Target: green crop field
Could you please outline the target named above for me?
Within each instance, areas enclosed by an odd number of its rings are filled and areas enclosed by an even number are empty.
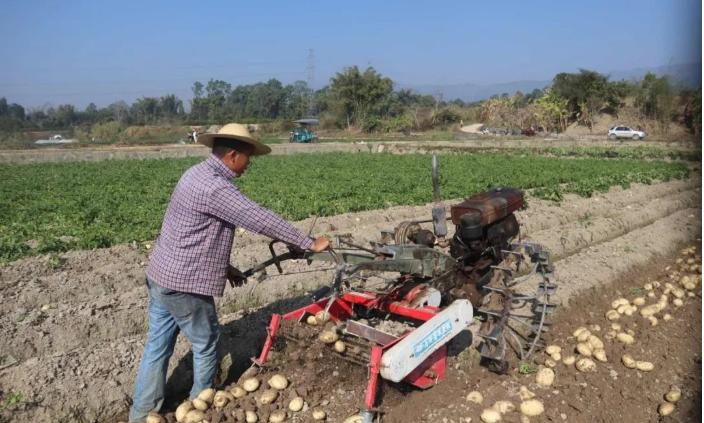
[[[151,240],[156,236],[172,190],[182,173],[200,158],[164,160],[138,160],[22,165],[0,165],[0,261],[13,260],[23,256],[81,248],[104,247],[120,243]],[[397,205],[423,204],[431,201],[430,155],[347,154],[330,153],[264,157],[254,160],[248,172],[236,183],[253,199],[291,219],[301,219],[313,214],[332,215],[346,212],[376,209]],[[571,192],[586,196],[616,185],[687,177],[687,165],[671,162],[622,159],[566,158],[525,155],[474,154],[441,156],[442,192],[444,199],[459,198],[495,186],[511,186],[526,189],[534,188],[538,197],[559,201],[564,193]]]

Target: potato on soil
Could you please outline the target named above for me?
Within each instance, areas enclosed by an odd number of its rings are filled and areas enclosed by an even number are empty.
[[[192,410],[187,413],[184,419],[184,423],[200,423],[206,417],[204,412],[200,410],[194,409],[196,410]]]
[[[312,413],[312,416],[314,420],[318,421],[326,419],[327,415],[326,412],[320,409],[314,409]]]
[[[311,315],[306,318],[306,323],[309,325],[313,326],[317,326],[318,324],[318,322],[315,316],[313,315]]]
[[[582,343],[578,343],[576,347],[576,351],[581,355],[588,357],[590,357],[592,354],[593,349],[591,345],[585,342],[580,342]]]
[[[166,421],[162,416],[157,413],[153,412],[149,413],[146,419],[146,423],[165,423]]]
[[[212,388],[207,388],[202,391],[198,394],[197,398],[204,401],[209,404],[212,403],[215,395],[215,390]]]
[[[281,410],[279,410],[271,413],[269,417],[269,422],[272,423],[280,423],[285,421],[287,416],[285,411]]]
[[[634,299],[633,299],[632,303],[637,306],[643,306],[645,303],[645,298],[643,297],[638,297]]]
[[[677,298],[673,300],[673,305],[676,307],[682,307],[684,305],[683,301],[679,298]]]
[[[573,337],[577,338],[581,333],[588,330],[586,327],[580,327],[576,329],[572,332]]]
[[[588,358],[582,358],[575,363],[576,368],[581,372],[591,372],[596,371],[596,365],[594,361]]]
[[[363,420],[362,416],[357,414],[358,415],[352,415],[345,419],[343,423],[361,423],[364,421]]]
[[[501,419],[501,415],[499,412],[492,408],[488,408],[488,409],[483,410],[480,416],[482,422],[487,423],[496,423],[500,421]]]
[[[337,340],[334,344],[333,348],[334,348],[335,351],[341,354],[345,352],[346,348],[346,346],[344,342],[340,340]]]
[[[571,355],[566,357],[561,361],[564,363],[564,364],[570,366],[574,364],[576,360],[576,357]]]
[[[247,391],[243,389],[243,388],[239,386],[236,386],[230,389],[230,393],[234,398],[238,399],[243,397],[247,395]]]
[[[549,386],[553,384],[555,378],[555,374],[553,370],[549,368],[541,368],[536,374],[536,384],[543,386]]]
[[[256,413],[252,411],[245,411],[245,422],[248,423],[255,423],[258,421],[258,417]]]
[[[275,374],[267,382],[270,387],[278,390],[282,390],[286,388],[287,387],[289,383],[288,379],[284,376],[280,374]]]
[[[178,423],[182,423],[184,420],[188,412],[194,409],[193,403],[189,400],[188,400],[179,405],[175,411],[175,417]]]
[[[336,332],[330,331],[324,331],[320,333],[319,338],[320,341],[326,344],[331,344],[337,341],[339,338]]]
[[[577,337],[577,341],[580,342],[586,342],[591,335],[592,335],[590,331],[588,330],[584,330],[586,331],[582,331]]]
[[[664,321],[668,321],[672,319],[672,317],[670,314],[666,314],[662,316]]]
[[[593,357],[597,360],[601,362],[608,362],[607,357],[604,349],[597,349],[593,351]]]
[[[635,366],[637,369],[645,372],[652,371],[654,368],[654,364],[650,362],[644,361],[636,361]]]
[[[207,410],[209,406],[208,403],[201,399],[197,398],[192,400],[193,407],[198,410],[203,411]]]
[[[260,381],[255,377],[252,377],[245,379],[242,384],[242,388],[246,391],[248,392],[252,392],[256,391],[259,387],[260,385]]]
[[[478,391],[473,391],[469,393],[468,393],[465,400],[479,404],[483,403],[483,395]]]
[[[330,313],[324,310],[321,310],[314,315],[315,319],[319,325],[322,325],[326,323],[330,320]]]
[[[561,361],[562,357],[561,353],[557,353],[550,355],[550,357],[553,361],[557,362]]]
[[[628,354],[624,354],[621,360],[625,367],[626,367],[631,369],[636,368],[636,361],[632,356]]]
[[[611,305],[613,309],[616,309],[621,306],[630,304],[630,303],[627,299],[622,297],[623,298],[619,298],[613,301]]]
[[[648,316],[648,318],[647,318],[651,326],[656,326],[658,323],[658,319],[656,317],[652,316]]]
[[[662,416],[666,416],[670,414],[674,411],[675,407],[672,403],[666,402],[667,403],[662,403],[658,408],[658,413]]]
[[[527,416],[538,416],[544,412],[544,407],[541,401],[534,399],[528,399],[530,400],[523,401],[520,406],[521,413]]]
[[[278,393],[276,390],[272,389],[268,389],[263,392],[259,397],[259,403],[264,405],[273,403],[277,398],[278,397]]]
[[[629,345],[634,343],[635,341],[634,337],[632,335],[625,333],[618,333],[616,337],[617,340],[625,344]]]
[[[225,391],[217,391],[213,399],[213,405],[217,408],[221,408],[225,406],[230,402],[234,401],[234,397],[229,392]]]
[[[293,398],[289,403],[288,407],[290,411],[297,412],[301,410],[303,408],[304,404],[304,400],[302,397],[298,396],[298,397]]]
[[[561,351],[561,347],[556,345],[550,345],[545,348],[545,352],[549,355],[551,355],[562,352]]]
[[[667,392],[664,397],[665,397],[666,401],[670,402],[671,403],[675,403],[680,400],[681,396],[681,392],[680,388],[674,385],[670,386],[670,391]]]
[[[553,368],[557,365],[557,362],[551,358],[547,358],[544,362],[544,365],[548,367]]]

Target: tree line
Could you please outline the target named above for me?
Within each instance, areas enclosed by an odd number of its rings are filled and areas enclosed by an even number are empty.
[[[695,91],[678,88],[666,77],[649,73],[640,81],[609,81],[608,76],[589,70],[581,70],[575,73],[559,73],[554,77],[550,86],[527,93],[503,94],[479,102],[467,103],[460,100],[442,101],[432,96],[418,94],[410,90],[395,90],[393,81],[370,67],[363,71],[354,65],[335,74],[328,85],[319,90],[314,90],[302,81],[286,85],[275,79],[253,84],[233,86],[225,81],[212,79],[204,83],[193,83],[189,112],[185,109],[183,100],[172,94],[159,97],[142,97],[130,104],[120,100],[102,108],[90,103],[83,111],[70,104],[28,110],[22,106],[0,97],[0,131],[53,130],[90,127],[109,123],[117,129],[128,126],[172,124],[188,125],[199,124],[219,124],[229,121],[252,122],[288,121],[312,115],[320,118],[322,127],[346,129],[354,128],[367,132],[404,132],[449,126],[463,121],[468,122],[480,121],[492,126],[518,129],[529,127],[551,132],[563,132],[570,123],[577,122],[590,128],[600,113],[617,114],[628,105],[642,117],[656,122],[662,131],[666,131],[672,120],[678,120],[698,135],[701,130],[701,88]]]

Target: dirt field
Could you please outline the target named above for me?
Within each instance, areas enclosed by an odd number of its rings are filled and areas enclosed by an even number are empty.
[[[0,350],[0,391],[4,399],[0,421],[67,422],[114,422],[126,415],[144,341],[146,296],[143,274],[149,252],[142,245],[123,245],[106,250],[68,252],[57,259],[46,256],[20,260],[0,269],[0,336],[4,341]],[[701,241],[701,173],[696,170],[690,180],[619,189],[588,199],[569,196],[560,206],[529,197],[529,208],[517,214],[525,237],[543,244],[553,252],[560,287],[556,299],[565,307],[557,317],[553,338],[564,350],[570,347],[567,336],[578,324],[599,324],[602,334],[609,330],[603,315],[612,300],[622,295],[632,299],[631,287],[641,287],[649,280],[665,280],[665,269],[682,246]],[[687,298],[683,307],[670,311],[674,319],[650,329],[640,317],[629,320],[638,341],[629,351],[655,363],[655,371],[646,374],[623,367],[618,360],[624,348],[616,344],[607,346],[608,362],[589,375],[557,367],[558,379],[550,389],[534,390],[547,410],[537,421],[610,421],[641,422],[658,421],[656,408],[660,398],[674,382],[683,389],[683,398],[670,421],[691,421],[700,394],[701,342],[701,287],[694,298]],[[219,304],[223,331],[220,349],[235,362],[227,383],[232,383],[249,364],[248,359],[259,352],[271,312],[288,310],[307,301],[304,292],[329,281],[330,273],[322,264],[309,267],[303,263],[285,263],[286,273],[307,272],[282,276],[273,274],[258,286],[229,290]],[[469,352],[455,358],[447,381],[428,391],[400,391],[393,387],[385,388],[382,405],[388,422],[429,421],[478,422],[481,407],[463,400],[468,391],[478,388],[485,396],[485,407],[500,399],[509,399],[516,405],[519,384],[529,386],[534,377],[513,372],[500,378],[474,365]],[[359,243],[377,238],[380,229],[390,229],[403,220],[430,217],[430,206],[393,208],[317,219],[314,234],[353,234]],[[181,401],[190,387],[191,368],[187,342],[180,338],[170,368],[168,411]],[[340,419],[354,400],[361,400],[357,379],[352,378],[345,388],[329,389],[316,400],[327,407],[332,422]],[[264,238],[244,233],[237,239],[232,261],[243,269],[269,257]],[[308,220],[297,223],[307,232],[312,222]],[[504,421],[519,421],[517,413],[505,416]]]

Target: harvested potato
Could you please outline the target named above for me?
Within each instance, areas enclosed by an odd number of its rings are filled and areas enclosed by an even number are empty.
[[[672,319],[672,316],[670,314],[666,314],[664,315],[663,316],[663,320],[668,321]]]
[[[595,349],[603,349],[604,345],[602,341],[596,336],[595,335],[591,335],[587,340],[588,344],[592,347],[593,351]]]
[[[564,358],[562,361],[564,364],[570,366],[574,364],[576,360],[576,357],[571,355]]]
[[[605,315],[606,319],[610,321],[612,321],[616,320],[620,318],[620,314],[615,310],[608,310]]]
[[[236,386],[230,389],[231,394],[234,398],[238,399],[243,397],[246,396],[247,392],[246,390],[239,386]]]
[[[654,316],[648,316],[647,318],[650,323],[651,326],[656,326],[658,323],[658,319]]]
[[[624,354],[622,357],[622,363],[623,363],[625,367],[632,369],[636,367],[636,361],[632,356],[628,354]]]
[[[581,372],[591,372],[596,371],[596,365],[594,361],[588,358],[581,358],[575,363],[575,367]]]
[[[585,327],[580,327],[574,330],[572,335],[576,338],[577,337],[584,331],[585,331],[589,330]]]
[[[658,408],[658,413],[662,416],[666,416],[670,414],[674,411],[675,407],[673,403],[665,402],[667,403],[662,403]]]
[[[682,307],[684,305],[683,301],[679,298],[677,298],[673,300],[673,305],[676,307]]]
[[[214,396],[213,401],[213,405],[218,408],[221,408],[225,406],[229,402],[234,401],[234,398],[229,392],[225,391],[217,391]]]
[[[523,415],[528,416],[538,416],[544,412],[544,407],[541,401],[534,399],[528,399],[530,400],[523,401],[520,406],[520,410]]]
[[[616,339],[621,342],[628,345],[632,344],[636,341],[635,340],[633,336],[629,334],[621,332],[617,334]]]
[[[301,410],[303,408],[304,404],[304,399],[301,397],[294,397],[289,403],[288,407],[290,411],[297,412]]]
[[[184,420],[188,412],[194,409],[193,403],[189,400],[188,400],[179,405],[175,411],[175,417],[178,423],[182,423]]]
[[[245,419],[246,423],[255,423],[258,421],[258,417],[256,413],[253,411],[245,411]]]
[[[684,290],[677,288],[673,288],[672,292],[673,296],[680,299],[684,298],[685,294]]]
[[[536,384],[543,386],[549,386],[553,384],[555,378],[555,374],[553,370],[549,368],[541,368],[536,374]]]
[[[600,325],[596,324],[592,324],[594,325],[590,325],[589,330],[593,332],[600,332],[601,330],[601,329]]]
[[[146,419],[146,423],[166,423],[166,421],[162,416],[157,413],[153,412],[150,412],[147,417]]]
[[[256,391],[259,387],[260,385],[260,381],[255,377],[251,377],[246,379],[245,379],[242,384],[243,389],[248,392],[252,392]]]
[[[688,282],[690,283],[683,284],[683,286],[686,290],[691,291],[695,290],[696,289],[696,285],[694,283]]]
[[[278,396],[278,392],[276,390],[272,389],[267,389],[260,395],[258,400],[260,404],[267,405],[265,404],[270,404],[274,402]]]
[[[284,389],[288,386],[289,382],[286,377],[280,374],[274,374],[267,382],[270,387],[278,390],[282,390]]]
[[[556,361],[551,358],[547,358],[544,362],[544,365],[548,367],[553,368],[557,365]]]
[[[501,415],[499,412],[492,408],[488,408],[488,409],[483,410],[480,416],[480,419],[485,423],[496,423],[500,421],[501,419]]]
[[[592,335],[590,331],[588,330],[584,330],[586,331],[581,332],[577,338],[577,341],[580,342],[586,342],[589,337],[590,336]]]
[[[545,352],[549,355],[551,355],[562,352],[561,351],[561,347],[556,345],[550,345],[545,348]]]
[[[504,414],[509,413],[515,410],[515,406],[512,402],[504,400],[500,400],[495,403],[492,407],[494,409],[500,413],[500,414]]]
[[[527,388],[525,386],[521,386],[519,389],[519,396],[523,402],[524,401],[529,400],[535,398],[535,394]]]
[[[215,395],[215,390],[212,388],[207,388],[202,391],[198,394],[197,398],[202,400],[209,404],[212,403]]]
[[[319,338],[320,341],[326,344],[331,344],[337,341],[339,338],[336,332],[332,331],[324,331],[320,333]]]
[[[675,385],[671,385],[670,390],[664,396],[667,401],[671,403],[675,403],[680,400],[681,396],[681,392],[680,388]]]
[[[654,369],[654,365],[652,362],[642,361],[636,361],[635,366],[637,369],[646,372],[651,371]]]
[[[627,306],[624,312],[625,315],[630,317],[631,316],[637,311],[637,307],[633,306]]]
[[[306,319],[306,323],[309,325],[313,326],[317,326],[318,325],[318,321],[314,315],[309,315]]]
[[[285,421],[287,416],[285,411],[281,410],[277,410],[277,411],[272,412],[269,417],[269,422],[272,423],[280,423]]]
[[[483,395],[478,391],[471,391],[471,392],[467,394],[466,399],[468,401],[480,404],[483,402]]]
[[[599,348],[601,349],[595,349],[592,354],[595,359],[601,362],[608,362],[607,358],[604,348]]]
[[[616,310],[619,314],[623,314],[627,311],[626,310],[630,308],[629,305],[625,304],[622,304],[621,306],[620,304]]]
[[[197,398],[192,400],[193,407],[198,410],[203,411],[207,410],[209,406],[209,404],[203,400],[199,398]]]
[[[650,298],[654,298],[655,297],[655,293],[651,291],[652,292],[648,292],[647,296]]]
[[[611,326],[612,330],[616,331],[620,331],[622,327],[621,324],[617,323],[612,323]]]
[[[636,305],[637,306],[643,306],[645,303],[646,302],[644,297],[638,297],[634,299],[633,298],[632,304]]]
[[[613,301],[611,305],[613,309],[616,309],[623,305],[627,305],[631,303],[625,298],[621,297]]]
[[[550,355],[550,357],[553,361],[557,362],[561,361],[562,357],[560,352]]]
[[[186,415],[184,419],[184,423],[200,423],[204,418],[205,420],[205,414],[204,412],[200,410],[195,409],[190,411],[186,414]]]
[[[361,415],[357,414],[358,415],[353,415],[345,419],[343,423],[361,423],[363,422],[363,418]]]
[[[346,348],[346,344],[342,341],[340,340],[338,340],[334,343],[333,348],[336,352],[337,352],[341,354],[345,352]]]
[[[323,420],[326,419],[327,415],[325,411],[321,409],[317,408],[313,410],[312,415],[313,419],[317,421]]]
[[[583,342],[576,344],[576,350],[579,354],[588,357],[592,356],[592,352],[593,348],[592,347],[589,343]]]
[[[651,283],[647,283],[644,285],[644,289],[647,291],[652,291],[653,289],[653,285]]]

